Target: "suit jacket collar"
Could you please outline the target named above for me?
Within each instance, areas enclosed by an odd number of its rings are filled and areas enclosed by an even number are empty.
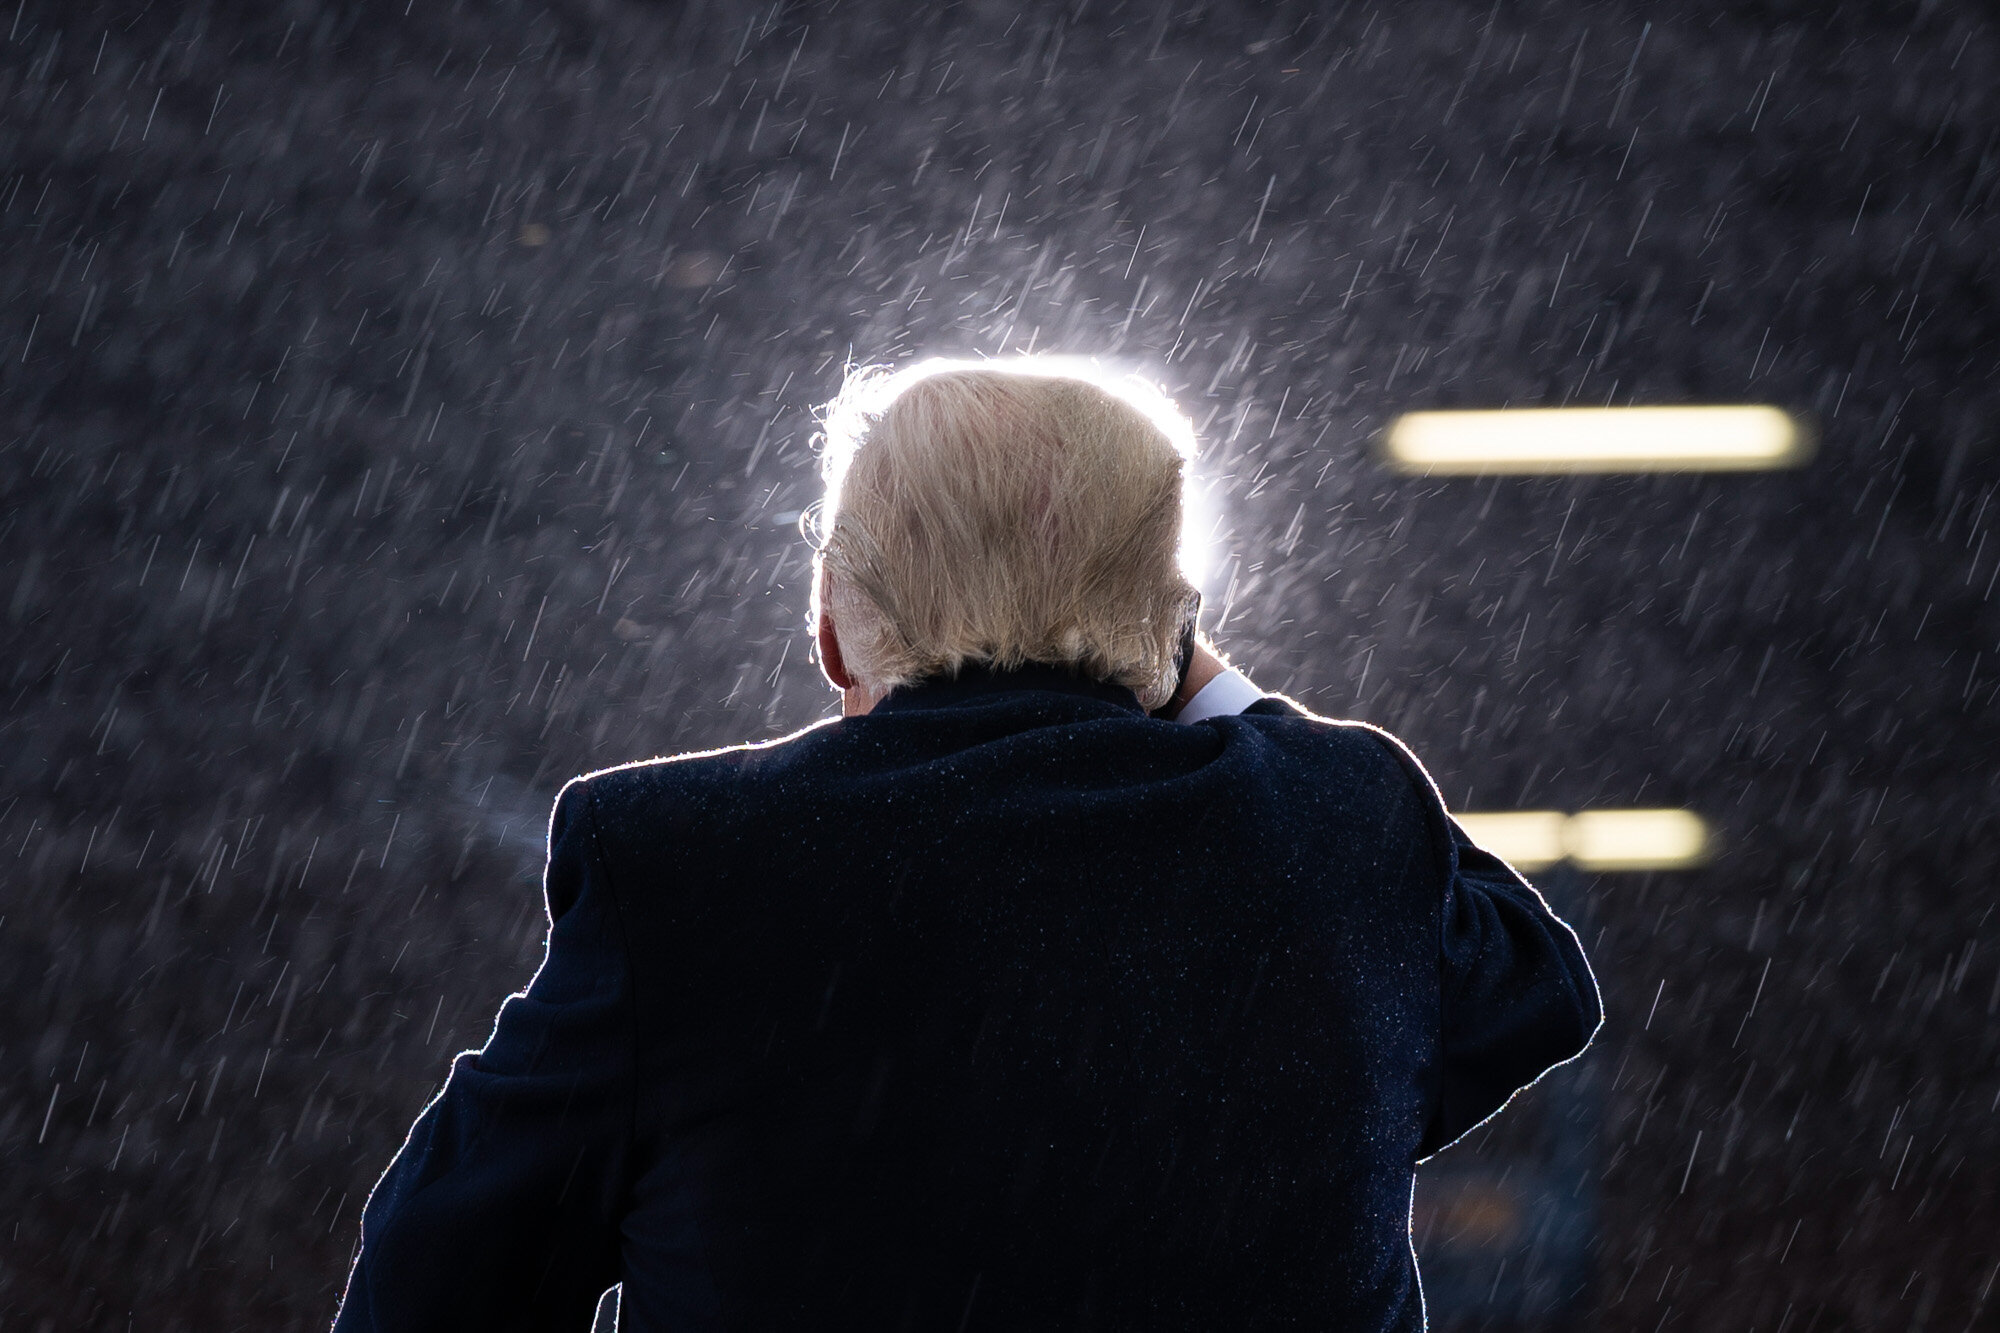
[[[993,696],[1010,691],[1038,691],[1059,693],[1101,700],[1135,713],[1144,713],[1134,691],[1122,685],[1088,678],[1065,668],[1041,664],[1029,664],[1013,670],[1000,670],[986,665],[966,663],[955,676],[930,677],[897,688],[881,700],[871,712],[881,713],[954,706],[990,700]]]

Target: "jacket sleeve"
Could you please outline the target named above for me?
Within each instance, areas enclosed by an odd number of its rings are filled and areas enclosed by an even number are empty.
[[[631,1134],[632,1056],[629,972],[614,898],[596,850],[589,787],[576,781],[559,796],[551,823],[545,887],[551,926],[544,963],[526,990],[505,1000],[484,1049],[457,1056],[445,1085],[420,1116],[363,1209],[360,1245],[334,1327],[337,1333],[389,1330],[589,1329],[600,1294],[618,1279],[618,1231]]]
[[[1603,1021],[1597,985],[1573,930],[1552,912],[1539,893],[1502,859],[1476,846],[1447,812],[1434,782],[1414,755],[1389,733],[1358,723],[1331,723],[1284,696],[1268,695],[1243,711],[1263,715],[1304,717],[1332,725],[1363,728],[1374,735],[1401,766],[1423,808],[1431,843],[1432,886],[1442,885],[1439,976],[1440,1026],[1433,1070],[1431,1110],[1417,1153],[1419,1160],[1441,1150],[1499,1110],[1517,1091],[1583,1051]]]
[[[1596,983],[1573,930],[1553,913],[1537,891],[1500,858],[1477,847],[1438,802],[1435,812],[1447,870],[1441,929],[1441,1019],[1436,1100],[1419,1151],[1420,1159],[1450,1144],[1500,1109],[1519,1090],[1583,1051],[1602,1022],[1602,1010]]]

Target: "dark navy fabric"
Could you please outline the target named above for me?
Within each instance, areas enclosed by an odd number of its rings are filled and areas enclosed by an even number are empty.
[[[485,1050],[462,1056],[369,1201],[338,1330],[588,1328],[598,1293],[621,1279],[626,1330],[1421,1328],[1422,1307],[1408,1224],[1414,1164],[1496,1111],[1513,1092],[1582,1048],[1600,1021],[1596,987],[1574,936],[1510,868],[1467,842],[1418,763],[1388,734],[1265,700],[1244,714],[1185,726],[1146,717],[1129,691],[1036,669],[898,690],[870,715],[822,724],[778,743],[630,765],[571,782],[558,799],[550,831],[548,956],[527,991],[505,1002]]]

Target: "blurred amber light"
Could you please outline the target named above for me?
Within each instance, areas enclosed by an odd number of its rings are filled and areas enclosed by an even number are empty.
[[[1700,816],[1683,809],[1657,808],[1588,811],[1573,815],[1555,811],[1464,813],[1453,816],[1475,843],[1522,871],[1540,870],[1567,860],[1591,871],[1686,869],[1706,864],[1714,845],[1710,830]]]
[[[1490,813],[1462,813],[1454,816],[1477,846],[1502,858],[1517,869],[1528,870],[1544,868],[1565,859],[1564,828],[1568,816],[1558,811],[1519,811]]]
[[[1394,419],[1382,438],[1384,461],[1396,471],[1413,474],[1594,473],[1677,471],[1743,471],[1796,467],[1811,455],[1812,435],[1796,417],[1774,406],[1746,405],[1412,412]]]

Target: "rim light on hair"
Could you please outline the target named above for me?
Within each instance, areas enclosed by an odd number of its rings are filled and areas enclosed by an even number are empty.
[[[814,607],[833,618],[850,671],[877,691],[975,663],[1007,669],[1034,661],[1130,686],[1150,708],[1172,693],[1175,651],[1196,593],[1182,571],[1184,473],[1195,449],[1192,425],[1157,386],[1084,360],[1045,356],[991,361],[930,360],[899,370],[857,369],[823,414],[825,495],[816,515],[801,525],[820,540]]]

